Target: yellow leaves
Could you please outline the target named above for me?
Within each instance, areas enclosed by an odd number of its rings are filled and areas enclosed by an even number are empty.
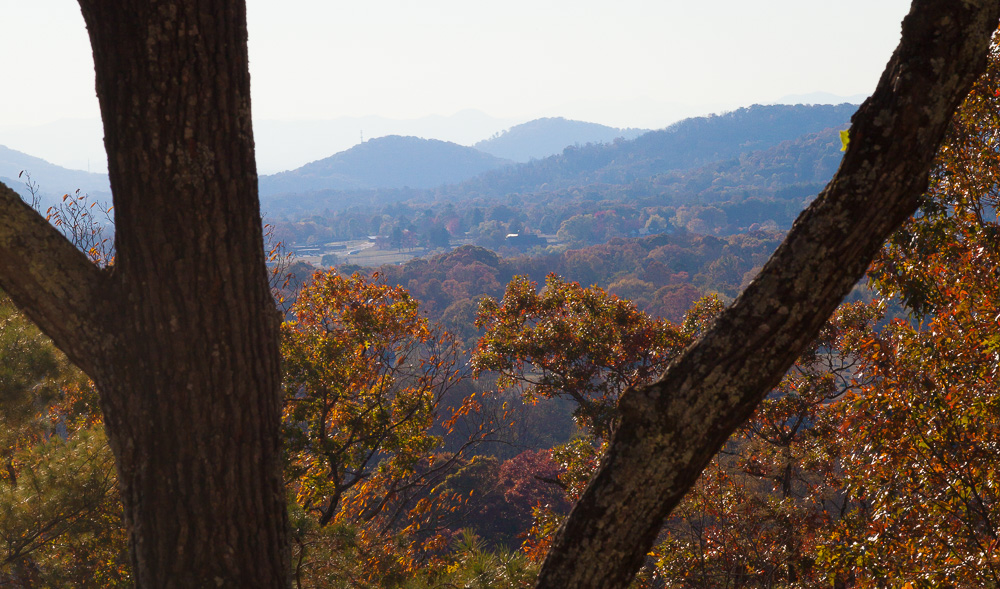
[[[356,274],[348,278],[328,272],[314,274],[314,282],[303,289],[293,310],[298,320],[282,325],[282,342],[285,400],[284,421],[287,475],[296,489],[296,502],[302,506],[321,506],[327,520],[358,523],[362,535],[386,523],[382,520],[408,502],[428,471],[442,467],[430,464],[442,440],[429,431],[438,421],[442,396],[460,379],[455,338],[432,329],[419,312],[417,301],[402,290]],[[426,498],[410,510],[408,530],[419,531],[438,503]],[[478,403],[469,397],[444,423],[450,430],[461,416],[478,409]]]

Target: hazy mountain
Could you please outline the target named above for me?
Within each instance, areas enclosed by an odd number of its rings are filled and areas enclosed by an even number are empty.
[[[447,191],[457,197],[464,193],[477,193],[497,196],[594,184],[611,184],[620,185],[672,171],[688,169],[738,157],[743,154],[765,149],[786,141],[829,128],[846,128],[857,107],[851,104],[835,105],[756,105],[719,115],[686,119],[662,130],[649,132],[633,140],[566,148],[561,154],[528,163],[486,172]]]
[[[630,187],[636,193],[653,195],[662,202],[675,202],[690,201],[707,204],[751,198],[776,198],[780,200],[795,200],[816,195],[830,180],[839,166],[842,156],[839,129],[831,128],[819,132],[808,134],[763,150],[742,154],[738,157],[687,170],[669,172],[638,181]]]
[[[293,170],[259,178],[261,195],[284,193],[301,193],[324,190],[343,190],[393,188],[430,188],[467,179],[485,171],[508,165],[510,162],[471,148],[448,142],[411,137],[390,136],[370,140],[344,151]]]
[[[773,104],[793,105],[798,104],[829,104],[833,105],[847,103],[859,105],[870,95],[866,94],[858,94],[846,96],[833,94],[828,92],[819,91],[810,93],[787,95],[776,100]]]
[[[110,187],[107,175],[67,169],[50,163],[42,159],[0,145],[0,177],[4,177],[4,183],[20,193],[24,193],[24,186],[27,176],[23,175],[18,178],[22,171],[26,172],[48,202],[64,194],[74,192],[78,189],[82,192],[103,199],[110,199]]]
[[[259,173],[272,173],[292,169],[301,165],[348,149],[366,139],[392,135],[414,136],[455,142],[461,145],[469,145],[522,120],[494,117],[477,110],[468,109],[449,115],[432,115],[409,119],[395,119],[377,116],[341,117],[330,119],[288,120],[256,119],[254,123],[255,146]],[[102,172],[107,171],[107,160],[103,142],[103,126],[99,118],[87,119],[64,119],[36,125],[0,125],[0,142],[16,150],[37,155],[50,162],[69,168]]]
[[[678,205],[696,200],[700,202],[738,201],[748,198],[780,199],[798,206],[801,198],[817,194],[840,162],[838,131],[847,127],[856,105],[752,106],[721,115],[687,119],[660,131],[649,132],[633,140],[568,147],[560,155],[494,169],[459,183],[424,190],[391,188],[369,189],[298,190],[296,194],[268,198],[267,206],[270,213],[293,212],[298,213],[356,205],[376,206],[405,201],[458,201],[472,197],[501,198],[514,193],[536,200],[586,197],[591,200],[627,200],[662,205]]]
[[[103,125],[99,117],[89,119],[61,119],[40,124],[22,125],[0,125],[0,142],[12,149],[39,157],[50,163],[69,169],[80,170],[102,174],[107,172],[107,159],[103,139]]]
[[[532,159],[538,159],[561,153],[566,146],[581,145],[592,143],[612,143],[616,138],[633,139],[648,131],[641,129],[620,129],[594,123],[570,120],[560,117],[538,119],[512,127],[487,139],[474,144],[476,149],[495,156],[519,162],[527,162]]]
[[[296,121],[254,120],[254,130],[258,165],[260,173],[272,173],[293,169],[301,165],[350,148],[365,140],[392,135],[412,136],[453,142],[462,145],[468,145],[515,122],[509,119],[492,117],[478,110],[464,110],[449,116],[434,115],[412,119],[392,119],[378,116],[342,117],[326,120],[302,120]]]

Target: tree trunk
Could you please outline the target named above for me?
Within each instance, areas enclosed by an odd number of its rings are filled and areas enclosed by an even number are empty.
[[[92,42],[115,210],[117,259],[111,272],[96,269],[6,189],[0,192],[0,283],[23,309],[98,384],[109,442],[115,452],[137,587],[283,587],[289,584],[289,557],[284,489],[280,472],[279,317],[270,295],[264,258],[251,123],[244,1],[174,0],[79,0]]]
[[[596,475],[560,530],[541,569],[537,588],[605,589],[628,586],[666,518],[737,426],[747,419],[768,390],[776,384],[847,293],[862,276],[881,244],[916,208],[934,156],[953,113],[985,65],[991,34],[996,30],[1000,5],[995,1],[916,0],[903,25],[903,37],[874,93],[853,118],[850,146],[836,175],[817,200],[801,215],[782,244],[758,276],[709,331],[676,359],[657,383],[621,396],[621,422]]]

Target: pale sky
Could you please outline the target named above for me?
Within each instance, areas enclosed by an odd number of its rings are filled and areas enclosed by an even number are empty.
[[[907,0],[510,0],[490,3],[476,0],[357,0],[348,3],[323,0],[248,0],[253,112],[256,120],[307,120],[374,115],[395,119],[409,119],[474,109],[501,120],[520,122],[543,116],[560,116],[622,127],[660,128],[684,116],[716,112],[755,103],[772,103],[786,96],[822,91],[844,96],[870,93],[899,38],[901,21],[910,6]],[[0,131],[70,119],[94,119],[100,115],[94,94],[92,58],[83,21],[74,0],[1,0],[0,50],[5,68],[0,100]]]

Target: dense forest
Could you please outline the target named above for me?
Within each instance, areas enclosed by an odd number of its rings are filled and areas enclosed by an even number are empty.
[[[757,107],[688,122],[629,141],[569,148],[558,156],[487,172],[463,183],[426,190],[391,188],[339,194],[361,204],[313,208],[330,194],[285,195],[270,222],[273,296],[281,310],[281,453],[292,539],[292,584],[296,587],[530,587],[557,530],[597,467],[620,421],[619,397],[658,376],[754,278],[804,207],[840,164],[840,128],[853,107],[822,108]],[[661,529],[633,587],[764,588],[1000,587],[997,477],[1000,347],[998,178],[1000,174],[995,115],[1000,107],[1000,60],[995,59],[955,117],[918,213],[886,243],[867,276],[748,421],[729,440]],[[0,314],[0,585],[15,587],[127,587],[134,583],[117,477],[95,386],[4,296]],[[422,247],[429,255],[373,268],[332,259],[320,269],[282,253],[301,247],[370,237],[388,250]],[[115,265],[110,239],[81,196],[49,213],[56,225],[101,267]],[[508,234],[554,235],[553,242],[524,249],[510,244]],[[733,123],[746,134],[736,141],[715,131]]]
[[[318,189],[311,179],[309,186],[287,194],[264,193],[262,203],[264,210],[277,217],[307,215],[326,210],[335,211],[360,206],[379,207],[401,202],[442,203],[503,199],[514,195],[525,201],[563,200],[572,194],[588,200],[643,198],[669,205],[671,192],[660,193],[655,187],[658,176],[728,163],[730,169],[742,158],[759,152],[756,173],[743,179],[731,175],[719,181],[734,189],[746,185],[760,196],[769,196],[782,185],[802,183],[823,184],[838,163],[840,143],[828,135],[818,139],[806,137],[830,129],[845,129],[856,105],[753,106],[720,115],[687,119],[662,130],[649,132],[630,140],[618,139],[612,142],[568,146],[559,154],[521,164],[505,165],[458,182],[417,190],[419,179],[371,190]],[[388,165],[405,170],[409,161],[417,157],[430,159],[443,153],[440,145],[411,138],[406,143],[397,137],[393,142],[407,146],[412,154],[395,154],[367,143],[329,159],[360,158],[366,153],[379,153],[380,161],[365,160],[362,165],[369,169],[382,169],[382,176],[392,176],[396,171],[383,169]],[[466,148],[452,166],[436,171],[439,176],[460,174],[471,149]],[[289,175],[307,174],[324,160],[284,174]],[[794,145],[780,149],[780,144],[801,141],[801,149]],[[264,186],[277,175],[261,179]],[[710,170],[698,175],[713,174]]]

